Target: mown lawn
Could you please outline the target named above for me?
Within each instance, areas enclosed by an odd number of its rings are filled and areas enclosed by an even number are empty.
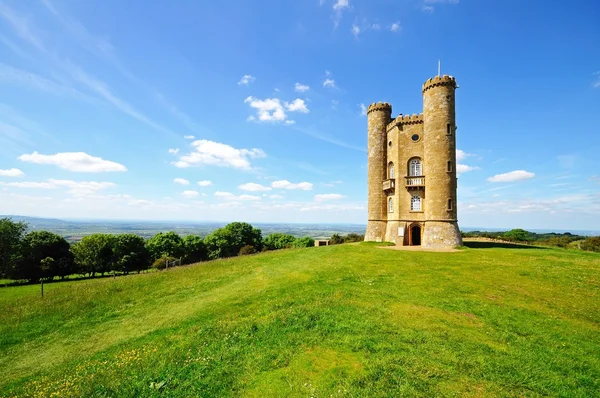
[[[86,397],[161,396],[175,397],[214,396],[596,396],[600,390],[600,254],[557,249],[468,248],[452,254],[396,251],[360,244],[280,251],[133,276],[48,284],[43,299],[39,295],[39,285],[0,288],[0,396],[79,396]]]

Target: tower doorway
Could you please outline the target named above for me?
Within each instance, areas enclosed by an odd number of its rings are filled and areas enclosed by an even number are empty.
[[[421,244],[421,226],[418,224],[416,224],[410,227],[410,245],[413,246],[420,246]]]

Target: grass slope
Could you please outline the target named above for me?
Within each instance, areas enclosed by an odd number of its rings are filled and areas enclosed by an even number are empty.
[[[455,253],[434,253],[394,251],[363,244],[280,251],[174,269],[164,272],[118,278],[47,284],[45,298],[39,298],[39,285],[0,289],[0,396],[79,396],[91,397],[124,396],[397,396],[401,395],[444,396],[592,396],[600,390],[600,255],[556,249],[471,248]]]

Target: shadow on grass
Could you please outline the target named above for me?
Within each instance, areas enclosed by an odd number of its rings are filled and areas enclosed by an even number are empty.
[[[485,248],[495,248],[518,249],[540,249],[545,250],[548,248],[537,246],[527,245],[515,243],[505,242],[480,241],[479,241],[463,241],[463,246],[470,248],[482,249]]]

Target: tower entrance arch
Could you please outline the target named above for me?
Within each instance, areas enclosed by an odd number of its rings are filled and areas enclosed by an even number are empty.
[[[420,224],[416,223],[410,226],[409,231],[409,244],[412,246],[421,246],[422,227]]]

